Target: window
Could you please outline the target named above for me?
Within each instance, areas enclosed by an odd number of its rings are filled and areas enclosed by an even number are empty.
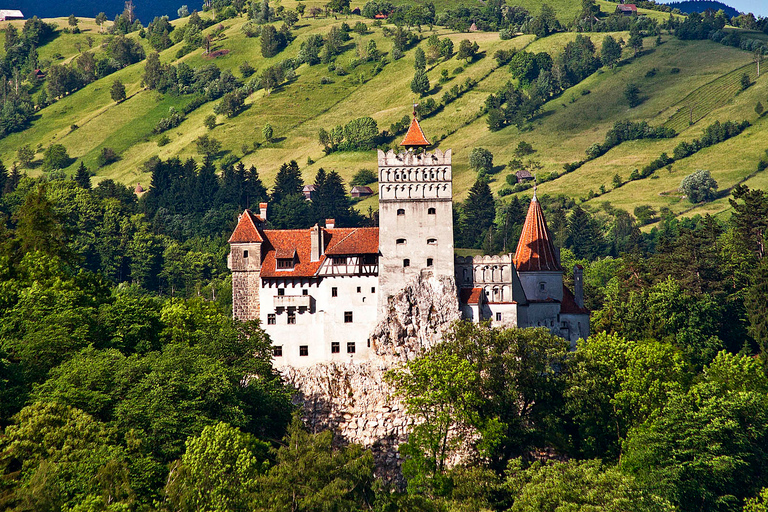
[[[287,318],[287,324],[296,324],[296,313],[293,311],[289,311]]]
[[[432,207],[428,208],[428,215],[436,215],[436,209]]]
[[[433,258],[427,258],[427,267],[432,267],[433,265]]]
[[[437,239],[435,238],[430,238],[426,240],[429,245],[436,245],[437,243]]]
[[[308,346],[306,345],[301,345],[299,348],[299,355],[302,356],[308,356]]]
[[[371,293],[376,293],[376,289],[375,287],[371,287]]]
[[[347,353],[352,354],[356,353],[355,352],[355,342],[348,342],[347,345]]]
[[[344,314],[344,323],[352,323],[353,321],[353,312],[349,311],[346,311]]]
[[[363,255],[362,260],[363,264],[368,265],[373,265],[377,264],[377,255],[373,254],[367,254]]]
[[[402,238],[398,239],[396,241],[397,246],[398,245],[402,245],[406,244],[406,239]]]
[[[273,346],[272,349],[272,353],[273,357],[282,357],[283,353],[282,346]]]
[[[361,287],[358,286],[357,289],[357,293],[361,293]]]
[[[291,258],[278,258],[277,261],[277,269],[292,269],[294,265],[293,259]]]
[[[539,290],[542,292],[546,291],[546,283],[544,282],[540,282],[539,285]]]
[[[332,342],[331,345],[331,353],[340,353],[340,343],[338,342]]]
[[[332,287],[331,292],[332,297],[337,297],[338,293],[338,291],[337,287]]]
[[[502,317],[501,313],[499,312],[497,312],[496,315],[496,321],[501,321]]]
[[[399,209],[397,209],[397,215],[400,216],[404,216],[405,214],[405,209],[401,208]]]
[[[282,288],[278,288],[277,291],[277,295],[280,296],[284,296],[285,294],[285,289]]]
[[[304,296],[308,295],[308,290],[306,289],[302,289],[302,295]]]
[[[346,265],[347,263],[347,257],[345,256],[333,256],[332,259],[332,264],[336,266]]]
[[[249,256],[248,250],[244,250],[243,253],[243,258],[248,258]]]
[[[409,267],[410,265],[410,260],[408,259],[404,259],[403,262],[403,267]]]
[[[268,325],[275,325],[276,323],[276,315],[274,314],[268,314],[267,317],[267,321]]]

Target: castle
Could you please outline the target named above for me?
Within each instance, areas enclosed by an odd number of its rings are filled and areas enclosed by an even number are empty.
[[[583,307],[582,268],[574,268],[574,293],[563,285],[563,272],[540,205],[534,193],[515,255],[454,257],[451,151],[416,152],[430,145],[415,116],[401,145],[406,151],[378,151],[379,228],[336,228],[333,219],[327,219],[324,227],[316,225],[309,229],[287,230],[267,229],[268,205],[261,202],[258,215],[245,209],[229,241],[228,266],[232,272],[234,318],[242,320],[258,319],[271,338],[276,366],[307,366],[322,362],[355,362],[371,360],[375,352],[369,337],[378,320],[388,315],[388,299],[418,277],[454,277],[463,318],[476,322],[485,321],[504,327],[544,327],[573,343],[589,335],[589,311]]]

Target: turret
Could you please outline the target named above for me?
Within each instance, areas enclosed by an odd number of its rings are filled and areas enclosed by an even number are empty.
[[[247,209],[239,216],[238,225],[229,240],[230,250],[227,260],[228,268],[232,271],[233,287],[233,317],[243,321],[259,319],[259,283],[261,270],[263,238],[259,231],[263,225],[265,219],[254,215]],[[266,203],[262,203],[261,212],[266,214]]]

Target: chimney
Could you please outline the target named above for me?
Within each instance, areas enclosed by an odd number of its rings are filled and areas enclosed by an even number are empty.
[[[311,262],[319,261],[320,257],[324,252],[324,233],[322,227],[321,229],[316,223],[311,229]]]
[[[333,229],[335,225],[335,219],[326,219],[325,222],[325,227],[328,229]]]
[[[584,303],[583,298],[583,266],[576,264],[574,267],[573,277],[574,275],[574,290],[575,302],[579,307],[583,307]]]
[[[266,221],[267,219],[267,211],[268,203],[264,202],[263,203],[259,203],[260,212],[259,213],[260,218],[261,216],[262,221]]]

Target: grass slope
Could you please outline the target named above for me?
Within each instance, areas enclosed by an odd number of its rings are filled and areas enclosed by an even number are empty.
[[[502,42],[495,33],[455,33],[439,28],[438,35],[451,38],[457,48],[462,38],[478,42],[483,56],[470,65],[454,60],[434,64],[427,72],[434,89],[429,94],[439,101],[444,91],[471,78],[479,83],[436,115],[421,122],[431,139],[446,136],[439,146],[454,150],[454,191],[461,200],[476,179],[468,164],[468,154],[473,147],[485,147],[493,152],[497,166],[491,186],[495,192],[506,186],[504,164],[514,157],[514,149],[522,139],[532,144],[544,172],[562,171],[562,164],[582,159],[587,146],[602,141],[607,130],[619,119],[646,120],[652,124],[673,126],[680,133],[674,140],[626,142],[576,171],[540,186],[540,191],[582,197],[604,184],[608,192],[586,203],[597,205],[606,200],[629,210],[639,204],[665,206],[682,215],[728,210],[726,199],[693,208],[675,192],[683,176],[699,168],[708,168],[724,190],[743,180],[752,186],[768,186],[768,177],[751,175],[768,143],[763,117],[758,120],[753,108],[759,99],[768,106],[768,84],[762,75],[751,88],[740,92],[739,79],[746,72],[756,79],[750,53],[706,41],[684,42],[665,36],[663,45],[654,48],[651,37],[645,41],[646,52],[634,60],[626,49],[624,62],[614,70],[602,70],[545,105],[542,114],[523,132],[513,127],[490,133],[480,112],[486,97],[511,79],[507,67],[497,68],[492,56],[497,49],[521,48],[557,54],[576,34],[562,33],[538,40],[526,35]],[[379,27],[362,36],[354,33],[344,52],[336,61],[350,73],[341,77],[324,65],[298,67],[296,79],[267,95],[259,91],[246,100],[248,108],[234,119],[218,116],[218,125],[209,133],[202,120],[213,112],[214,101],[191,112],[180,126],[165,133],[172,141],[161,148],[152,129],[170,107],[181,108],[190,98],[159,95],[140,86],[144,63],[137,64],[96,82],[42,110],[30,128],[0,140],[0,159],[12,162],[20,145],[44,148],[53,143],[65,144],[71,156],[94,170],[100,149],[110,147],[120,154],[120,160],[97,171],[97,179],[111,178],[127,183],[148,183],[150,178],[138,169],[149,157],[197,157],[194,140],[205,132],[222,141],[224,151],[258,167],[266,185],[271,183],[281,163],[293,159],[300,163],[305,181],[310,182],[319,167],[338,170],[347,181],[358,169],[375,167],[375,152],[352,152],[324,155],[316,137],[319,129],[344,124],[357,117],[372,116],[383,130],[410,112],[410,104],[416,100],[409,87],[413,72],[413,49],[373,77],[371,64],[352,69],[356,44],[375,40],[380,51],[391,52],[392,44]],[[313,34],[323,34],[344,20],[353,25],[359,18],[301,20],[294,32],[297,39],[278,56],[265,60],[260,53],[260,39],[247,39],[241,32],[244,18],[224,21],[224,38],[215,44],[230,52],[213,60],[219,67],[232,69],[238,77],[237,66],[248,60],[258,71],[297,54],[302,40]],[[612,191],[611,179],[616,172],[627,179],[632,169],[643,167],[663,151],[670,153],[678,141],[695,139],[709,123],[717,121],[748,119],[756,124],[739,136],[674,164],[673,171],[659,170],[656,177],[633,182]],[[104,38],[90,20],[82,20],[83,34],[62,34],[40,49],[40,55],[59,55],[65,61],[75,57],[89,34],[100,44]],[[623,89],[629,81],[638,84],[646,101],[631,110],[623,99]],[[117,77],[125,83],[130,98],[118,105],[111,101],[108,88]],[[262,141],[261,129],[267,121],[273,126],[276,140],[244,155],[244,147]],[[211,62],[198,50],[182,58],[193,67]],[[163,61],[176,63],[177,45],[160,54]],[[598,48],[606,34],[588,34]],[[441,71],[448,70],[451,80],[438,86]],[[376,207],[375,197],[359,203],[360,208]],[[607,12],[616,4],[600,2]],[[628,39],[628,33],[614,33],[614,37]],[[691,104],[694,110],[693,124],[689,126]],[[321,84],[322,77],[330,77],[332,83]],[[77,162],[66,171],[74,172]]]

